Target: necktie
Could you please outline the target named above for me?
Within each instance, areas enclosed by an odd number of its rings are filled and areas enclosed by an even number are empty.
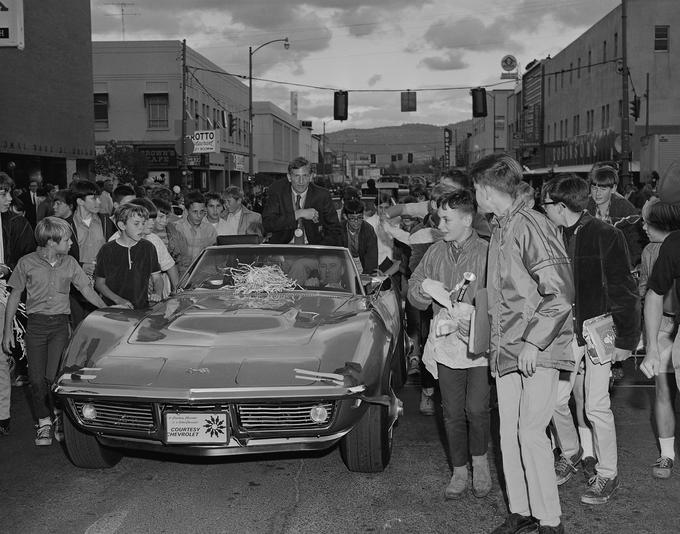
[[[297,194],[296,197],[295,209],[301,209],[301,195]]]
[[[294,244],[304,244],[304,232],[301,217],[297,221],[297,227],[294,234]],[[295,208],[297,210],[301,208],[301,195],[297,194],[296,193]]]

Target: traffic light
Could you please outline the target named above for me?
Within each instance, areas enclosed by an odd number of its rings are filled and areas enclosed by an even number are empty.
[[[413,163],[413,153],[408,153],[407,158],[408,163]]]
[[[348,91],[336,91],[334,94],[334,120],[338,120],[343,121],[348,119]]]
[[[641,98],[637,96],[633,96],[635,97],[630,101],[630,114],[635,120],[639,119],[640,114],[641,102]]]
[[[229,135],[230,137],[235,135],[236,129],[236,118],[230,113],[228,117],[228,121]]]
[[[376,164],[376,154],[371,154],[370,157],[370,163],[372,164]]]
[[[471,89],[472,101],[473,117],[487,117],[487,109],[486,90],[481,87]]]

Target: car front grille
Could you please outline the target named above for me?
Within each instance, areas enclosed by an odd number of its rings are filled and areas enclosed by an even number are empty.
[[[113,430],[121,430],[141,432],[150,432],[154,430],[155,426],[153,405],[150,403],[129,403],[106,401],[97,401],[91,402],[76,400],[73,404],[78,415],[84,426],[88,427],[107,428]],[[83,406],[87,404],[94,406],[97,416],[93,419],[85,419],[83,416]]]
[[[303,430],[307,429],[326,428],[332,420],[334,412],[335,404],[329,400],[319,402],[289,402],[267,403],[243,403],[236,405],[239,423],[241,428],[247,431]],[[326,410],[327,416],[322,422],[316,422],[310,418],[310,411],[316,407],[322,407]]]

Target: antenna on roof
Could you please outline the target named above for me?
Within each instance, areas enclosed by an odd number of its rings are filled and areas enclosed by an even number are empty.
[[[134,6],[136,3],[122,2],[111,2],[104,5],[109,5],[116,6],[120,9],[120,13],[122,34],[122,40],[125,41],[125,17],[130,16],[139,15],[139,13],[130,13],[125,11],[127,6]],[[118,14],[107,14],[107,16],[118,16]]]

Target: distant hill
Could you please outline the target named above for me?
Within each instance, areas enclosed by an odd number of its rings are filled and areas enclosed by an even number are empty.
[[[351,128],[326,134],[327,151],[352,155],[356,153],[358,157],[364,155],[377,154],[378,164],[394,154],[401,154],[413,153],[416,161],[441,155],[444,147],[444,126],[439,126],[427,124],[411,123],[397,126],[362,129]],[[473,121],[469,120],[446,126],[459,131],[468,131]]]

